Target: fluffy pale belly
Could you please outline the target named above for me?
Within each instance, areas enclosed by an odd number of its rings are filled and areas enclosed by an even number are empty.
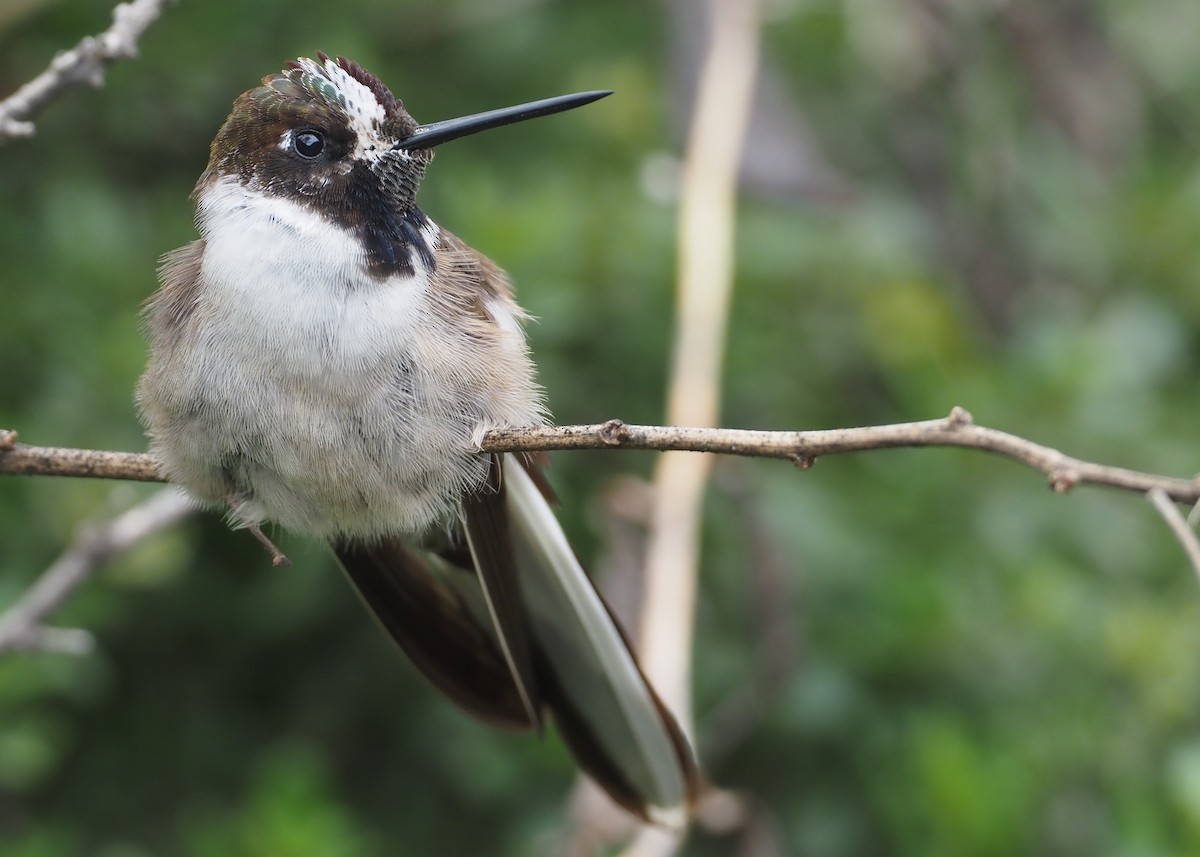
[[[483,482],[484,460],[474,452],[473,437],[484,423],[483,403],[465,391],[434,387],[404,359],[357,367],[352,374],[328,367],[319,374],[238,361],[226,352],[219,364],[193,351],[190,371],[169,390],[155,390],[146,400],[167,403],[161,414],[147,411],[155,449],[173,477],[209,503],[231,503],[236,518],[245,523],[273,520],[288,528],[320,535],[374,536],[418,533],[449,518],[463,493]]]

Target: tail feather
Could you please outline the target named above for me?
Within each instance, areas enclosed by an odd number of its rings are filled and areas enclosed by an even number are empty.
[[[698,787],[698,775],[688,742],[641,672],[616,622],[578,561],[542,493],[516,457],[504,455],[503,471],[522,582],[522,597],[528,609],[533,636],[554,680],[543,683],[558,692],[549,702],[561,731],[582,765],[618,802],[640,815],[671,826],[681,826]]]

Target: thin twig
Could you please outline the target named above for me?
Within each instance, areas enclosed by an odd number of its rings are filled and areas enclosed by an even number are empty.
[[[136,56],[138,40],[151,23],[158,18],[169,0],[134,0],[117,6],[113,12],[113,24],[99,35],[85,37],[75,47],[56,56],[47,69],[0,103],[0,144],[9,138],[31,136],[36,129],[30,118],[70,87],[85,84],[97,87],[102,86],[106,68],[118,60]]]
[[[1190,528],[1194,528],[1200,525],[1200,502],[1193,504],[1186,519],[1187,524]]]
[[[607,449],[704,452],[790,460],[802,469],[810,468],[820,457],[882,449],[928,447],[954,447],[983,451],[1004,456],[1045,474],[1055,492],[1065,493],[1077,485],[1087,484],[1143,493],[1157,487],[1178,503],[1200,503],[1200,478],[1169,477],[1085,461],[1012,434],[974,424],[970,413],[956,406],[948,418],[867,427],[806,431],[770,431],[630,425],[615,419],[600,424],[489,430],[482,439],[480,451],[495,452]],[[145,454],[31,446],[16,442],[16,433],[0,430],[0,474],[106,478],[150,482],[167,482],[154,457]]]
[[[1188,522],[1168,495],[1162,488],[1156,487],[1147,491],[1147,498],[1162,516],[1182,546],[1197,576],[1200,577],[1200,542],[1195,531],[1190,527]]]
[[[148,454],[32,446],[15,442],[16,432],[8,432],[13,441],[6,444],[0,435],[0,474],[83,477],[149,482],[167,482],[156,460]]]
[[[92,648],[91,637],[86,631],[45,627],[44,621],[63,601],[97,569],[113,556],[130,548],[151,534],[171,526],[197,509],[179,490],[165,489],[101,526],[91,523],[81,527],[70,546],[36,581],[20,598],[0,614],[0,652],[10,650],[48,649],[82,655]]]

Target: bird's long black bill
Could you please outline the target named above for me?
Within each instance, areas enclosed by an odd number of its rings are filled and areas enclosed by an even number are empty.
[[[433,147],[445,142],[486,130],[580,107],[610,95],[613,91],[590,91],[555,97],[420,126],[416,131],[395,147],[402,149],[417,149]]]

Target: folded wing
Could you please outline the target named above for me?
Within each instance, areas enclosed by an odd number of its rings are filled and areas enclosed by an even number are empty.
[[[613,617],[573,553],[527,462],[507,453],[494,458],[493,477],[481,492],[463,503],[463,529],[469,551],[449,547],[437,555],[425,554],[396,542],[334,544],[334,552],[367,605],[426,678],[468,712],[497,726],[540,729],[542,711],[548,711],[581,767],[619,803],[642,818],[673,827],[683,826],[699,780],[689,745],[643,675]],[[475,575],[462,568],[470,559]]]

